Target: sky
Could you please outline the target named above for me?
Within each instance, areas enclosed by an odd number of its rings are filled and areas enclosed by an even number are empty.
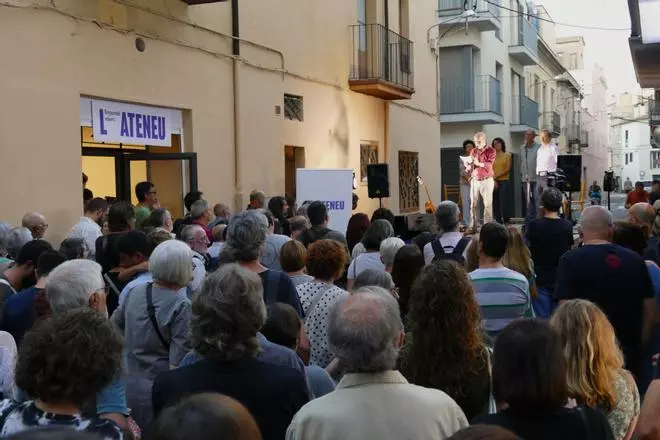
[[[557,24],[555,28],[557,37],[566,36],[582,36],[585,41],[585,69],[598,62],[604,69],[608,84],[608,98],[613,94],[619,94],[624,92],[637,93],[641,90],[637,82],[628,44],[629,31],[606,31],[585,29],[565,26]],[[630,28],[630,18],[626,0],[537,0],[533,3],[545,6],[552,19],[559,23],[574,24],[611,28]]]

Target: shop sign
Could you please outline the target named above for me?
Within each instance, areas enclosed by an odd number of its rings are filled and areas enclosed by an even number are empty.
[[[96,100],[92,100],[92,121],[94,138],[95,142],[119,143],[134,145],[171,146],[171,121],[168,120],[171,114],[170,110],[147,106]]]

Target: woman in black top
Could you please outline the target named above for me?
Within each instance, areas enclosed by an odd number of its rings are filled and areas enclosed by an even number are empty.
[[[465,270],[455,262],[447,260],[425,266],[413,284],[409,297],[408,338],[402,350],[400,361],[400,370],[411,383],[422,386],[442,390],[456,401],[468,419],[487,412],[490,390],[490,384],[488,368],[488,353],[480,330],[481,316],[471,283]]]
[[[279,230],[276,229],[275,233],[284,235],[289,236],[291,235],[290,226],[287,218],[285,214],[288,210],[288,205],[285,198],[280,196],[275,196],[270,199],[268,205],[268,209],[273,215],[277,221],[277,224],[279,224]]]
[[[477,417],[472,423],[497,425],[508,429],[524,439],[545,440],[613,440],[614,436],[605,416],[599,411],[583,406],[572,408],[567,407],[568,395],[566,365],[559,336],[544,320],[522,319],[509,324],[499,335],[495,345],[492,377],[493,395],[501,410],[497,413]]]

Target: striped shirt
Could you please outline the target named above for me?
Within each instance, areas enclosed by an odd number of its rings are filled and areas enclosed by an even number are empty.
[[[510,323],[516,319],[528,316],[531,304],[528,281],[523,275],[504,267],[502,268],[493,268],[477,269],[469,274],[474,287],[477,301],[480,305],[484,328],[491,336],[495,335]]]

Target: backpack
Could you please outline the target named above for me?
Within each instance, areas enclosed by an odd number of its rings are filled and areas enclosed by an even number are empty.
[[[436,239],[431,242],[434,255],[433,262],[445,260],[449,260],[454,261],[462,265],[466,264],[463,254],[465,250],[471,241],[471,237],[463,236],[451,252],[446,252],[444,248],[440,242],[440,238]]]

